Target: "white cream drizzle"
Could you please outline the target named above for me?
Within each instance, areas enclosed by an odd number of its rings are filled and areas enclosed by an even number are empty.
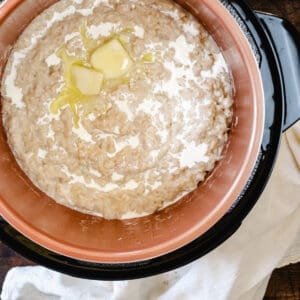
[[[96,115],[93,113],[88,114],[88,118],[87,116],[88,120],[92,121],[96,120]]]
[[[47,57],[45,61],[48,67],[59,65],[61,60],[57,56],[55,53],[53,53]]]
[[[123,189],[128,190],[133,190],[137,188],[138,187],[138,183],[136,181],[132,180],[128,181],[124,186]]]
[[[99,178],[102,177],[102,174],[98,171],[92,168],[89,169],[90,174],[91,174]]]
[[[189,56],[194,49],[195,47],[195,45],[187,42],[185,37],[182,35],[178,37],[175,42],[173,41],[169,43],[169,45],[170,47],[175,49],[175,57],[174,57],[176,61],[184,65],[186,65],[190,66],[192,62]]]
[[[71,40],[76,37],[80,36],[80,33],[78,32],[72,32],[74,33],[67,34],[64,39],[64,41],[65,43]]]
[[[125,176],[116,172],[113,172],[111,177],[112,181],[119,181],[123,179],[124,177]]]
[[[161,102],[154,100],[156,99],[147,98],[140,103],[136,110],[138,112],[142,111],[147,114],[151,115],[155,115],[159,113],[159,110],[162,106]]]
[[[106,185],[102,186],[101,186],[94,181],[92,178],[88,184],[82,175],[79,176],[70,172],[69,169],[65,166],[64,165],[61,169],[61,170],[69,179],[69,184],[78,184],[76,183],[82,184],[88,188],[92,188],[100,192],[110,192],[119,188],[119,185],[112,183],[107,183]]]
[[[206,154],[208,148],[207,144],[201,144],[196,146],[195,142],[194,141],[189,143],[185,142],[185,147],[183,151],[181,152],[179,157],[180,163],[180,167],[182,168],[186,167],[190,168],[194,166],[196,164],[194,163],[204,162],[208,162],[209,158]]]
[[[52,126],[49,126],[49,129],[47,134],[47,138],[50,138],[54,140],[55,138],[54,139],[55,133],[52,128]]]
[[[199,30],[195,25],[194,23],[185,23],[184,22],[183,27],[184,32],[193,36],[196,36],[200,34]]]
[[[180,16],[179,17],[179,12],[176,10],[160,10],[160,12],[174,19],[175,20],[179,20]]]
[[[78,136],[79,138],[88,143],[94,144],[96,143],[93,138],[91,134],[86,130],[82,124],[81,125],[80,123],[78,128],[72,127],[72,132]]]
[[[123,185],[122,186],[115,183],[108,183],[103,186],[102,186],[97,183],[92,179],[88,182],[86,182],[86,181],[82,175],[77,175],[71,172],[70,171],[67,167],[68,166],[62,166],[61,171],[70,179],[69,184],[78,184],[76,183],[82,184],[88,188],[92,188],[100,192],[105,192],[105,193],[120,189],[123,190],[133,190],[137,188],[138,184],[135,180],[131,180],[127,182]]]
[[[151,150],[149,154],[151,158],[152,157],[154,159],[156,159],[160,152],[160,150]]]
[[[39,148],[38,151],[37,156],[42,159],[44,159],[46,156],[48,152],[47,150]]]
[[[22,52],[15,52],[13,55],[13,62],[12,64],[10,73],[6,76],[5,82],[6,92],[6,96],[11,98],[12,103],[18,108],[22,108],[26,106],[25,105],[23,101],[23,96],[22,89],[16,86],[15,81],[16,81],[17,73],[16,69],[18,65],[25,56],[25,53],[21,51]]]
[[[118,153],[124,149],[124,148],[128,146],[134,149],[138,147],[140,143],[139,138],[138,136],[130,136],[125,139],[126,140],[120,141],[116,141],[114,138],[113,140],[115,148],[115,152],[111,153],[107,153],[107,156],[110,158],[115,157],[117,153]]]
[[[92,25],[88,27],[87,31],[90,36],[94,39],[96,39],[100,37],[101,36],[109,36],[112,32],[113,31],[118,31],[120,28],[121,24],[119,23],[103,22],[103,23],[96,25]]]
[[[144,29],[142,26],[135,25],[134,28],[134,32],[135,36],[141,39],[145,38],[144,37],[144,32],[145,34]]]
[[[215,59],[216,58],[212,67],[212,69],[201,71],[201,77],[204,78],[210,78],[218,76],[219,74],[228,70],[225,60],[221,52],[220,54],[215,55]]]
[[[154,86],[154,93],[167,93],[169,97],[174,98],[178,97],[180,91],[185,89],[186,85],[189,81],[193,81],[194,82],[200,80],[195,77],[195,76],[193,71],[191,67],[183,67],[185,66],[177,67],[174,62],[175,61],[165,61],[164,63],[164,67],[168,70],[170,71],[170,78],[167,82],[166,80],[162,81],[157,81],[155,85]],[[182,86],[183,83],[185,83],[185,86]]]
[[[134,117],[134,115],[131,110],[128,104],[128,102],[124,96],[123,100],[115,100],[115,103],[118,107],[118,109],[126,114],[127,118],[129,121],[133,121]]]

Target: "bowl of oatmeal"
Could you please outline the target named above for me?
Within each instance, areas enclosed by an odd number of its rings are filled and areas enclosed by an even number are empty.
[[[260,77],[254,56],[241,30],[223,6],[217,1],[186,1],[179,4],[169,0],[121,1],[62,0],[58,1],[8,1],[2,6],[3,16],[0,32],[1,44],[1,163],[0,214],[15,228],[27,237],[46,248],[58,253],[81,260],[103,263],[122,263],[145,260],[168,253],[185,245],[204,233],[222,217],[238,197],[253,169],[259,150],[264,120],[264,102]]]

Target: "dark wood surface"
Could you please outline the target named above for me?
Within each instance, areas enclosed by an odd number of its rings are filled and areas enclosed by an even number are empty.
[[[300,263],[292,265],[274,271],[270,280],[264,300],[300,300]],[[254,9],[275,14],[279,16],[284,17],[290,21],[300,32],[300,0],[248,0],[248,2]],[[12,267],[17,266],[33,265],[33,263],[23,258],[7,247],[0,242],[0,288],[8,270]]]
[[[6,274],[9,269],[15,266],[26,266],[33,265],[32,261],[27,260],[21,256],[16,253],[8,247],[2,243],[0,241],[0,289],[1,291],[2,284]]]
[[[264,300],[300,300],[300,263],[297,264],[293,264],[280,269],[275,270],[272,275],[271,279],[268,286]]]

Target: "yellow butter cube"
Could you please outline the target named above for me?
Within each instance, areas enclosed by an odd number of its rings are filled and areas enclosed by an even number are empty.
[[[112,79],[117,78],[125,74],[129,71],[133,64],[132,60],[127,52],[120,42],[116,39],[111,39],[111,40],[102,45],[93,52],[91,56],[91,63],[94,68],[101,71],[107,79]]]
[[[100,92],[103,80],[103,75],[102,73],[86,67],[78,65],[72,65],[71,69],[72,77],[73,82],[82,94],[87,96],[98,95]]]

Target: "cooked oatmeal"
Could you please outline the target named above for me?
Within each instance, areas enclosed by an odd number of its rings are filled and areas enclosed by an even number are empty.
[[[61,0],[34,19],[17,41],[8,61],[2,83],[2,98],[3,121],[7,134],[8,142],[19,164],[35,185],[59,203],[81,211],[109,218],[127,218],[150,214],[166,206],[195,189],[221,158],[221,152],[226,142],[232,114],[232,89],[229,73],[222,55],[211,37],[193,16],[173,2],[166,0],[145,0],[141,1],[127,0]],[[103,61],[98,61],[98,70],[93,70],[94,74],[104,78],[103,84],[93,89],[94,96],[75,102],[70,98],[69,102],[60,101],[59,95],[63,95],[66,88],[65,70],[66,66],[58,51],[63,46],[66,54],[85,61],[84,67],[90,69],[88,58],[90,54],[82,34],[83,25],[88,41],[100,47],[102,41],[111,40],[113,36],[123,36],[122,45],[130,63],[117,80],[111,80],[110,69],[101,70]],[[107,50],[97,50],[102,55]],[[76,90],[82,82],[79,78]]]

